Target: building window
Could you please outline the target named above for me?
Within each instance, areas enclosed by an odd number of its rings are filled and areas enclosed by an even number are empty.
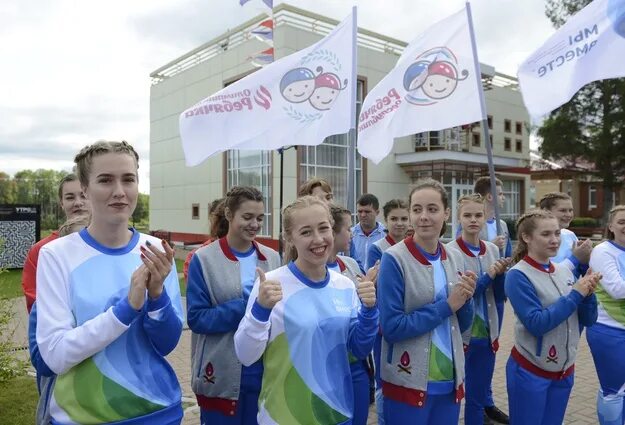
[[[511,120],[507,119],[505,119],[504,122],[504,131],[508,133],[510,133],[512,131],[511,128]]]
[[[489,138],[491,149],[493,146],[493,135],[491,134],[489,134]]]
[[[588,208],[589,210],[597,208],[597,190],[595,185],[589,185],[588,188]]]
[[[503,180],[503,192],[506,199],[501,214],[501,219],[509,219],[516,220],[522,212],[521,209],[521,190],[523,182],[522,180]]]
[[[516,141],[516,152],[520,152],[519,153],[523,151],[522,147],[523,143],[522,140],[518,139]]]
[[[481,142],[481,139],[480,134],[473,133],[472,136],[472,146],[477,147],[479,147]]]
[[[489,115],[487,117],[488,127],[491,131],[493,127],[493,117]]]
[[[511,139],[509,138],[504,138],[504,149],[507,151],[511,151]]]
[[[262,228],[259,235],[272,237],[272,195],[271,172],[271,159],[272,151],[249,151],[231,150],[227,152],[227,186],[228,190],[234,186],[251,186],[256,188],[262,192],[265,212],[265,217]]]
[[[518,135],[522,135],[523,132],[522,131],[523,126],[521,122],[516,122],[515,124],[516,134]]]
[[[349,148],[347,134],[329,136],[319,146],[297,146],[300,153],[299,174],[298,186],[314,176],[326,179],[333,189],[334,199],[337,205],[344,205],[355,213],[355,205],[347,206],[347,193],[348,153]],[[363,191],[363,160],[359,153],[355,150],[355,186],[354,203]],[[357,115],[359,114],[364,96],[364,83],[361,79],[357,81]]]
[[[200,208],[199,204],[195,203],[193,204],[192,205],[192,219],[194,220],[198,220],[199,218],[200,212]]]

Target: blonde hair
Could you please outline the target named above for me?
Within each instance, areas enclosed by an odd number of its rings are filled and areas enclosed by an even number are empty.
[[[295,246],[290,242],[291,238],[291,233],[293,229],[293,213],[297,211],[317,205],[321,206],[325,210],[329,222],[332,227],[334,226],[334,220],[327,204],[320,199],[314,196],[306,195],[295,200],[295,201],[283,208],[282,215],[283,238],[285,242],[285,250],[284,259],[285,263],[296,260],[298,255]]]
[[[81,149],[79,153],[75,157],[74,161],[76,164],[76,173],[81,184],[84,187],[88,186],[89,179],[93,158],[97,156],[109,153],[116,153],[127,154],[134,158],[138,170],[138,166],[139,156],[133,147],[125,141],[118,142],[116,141],[106,141],[102,140],[96,142]]]
[[[625,211],[625,205],[617,205],[611,209],[609,213],[608,218],[607,224],[605,228],[605,235],[606,239],[610,240],[614,240],[615,236],[613,232],[609,230],[609,225],[611,224],[615,217],[618,212]]]
[[[485,198],[478,193],[473,193],[465,195],[458,199],[457,204],[457,217],[460,218],[461,214],[462,207],[467,203],[472,202],[480,204],[485,208]]]
[[[512,263],[514,264],[520,261],[528,252],[528,247],[526,243],[523,239],[523,235],[529,235],[537,228],[538,220],[553,219],[557,219],[552,213],[547,210],[539,209],[533,209],[520,216],[516,223],[516,230],[518,238],[518,241],[512,255]]]
[[[301,185],[298,190],[298,197],[302,197],[307,195],[311,195],[316,187],[321,187],[322,190],[327,193],[332,193],[332,189],[327,180],[321,178],[313,177]]]
[[[571,201],[572,199],[568,194],[561,192],[551,192],[544,195],[539,201],[539,205],[541,209],[550,210],[555,206],[558,200]]]
[[[59,237],[63,237],[73,233],[81,230],[89,225],[90,219],[90,214],[84,214],[76,216],[65,221],[60,227],[58,233],[59,233]]]

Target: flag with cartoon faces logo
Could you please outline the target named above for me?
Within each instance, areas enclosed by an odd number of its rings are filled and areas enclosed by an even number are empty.
[[[427,131],[435,131],[483,120],[479,94],[480,88],[476,72],[467,12],[463,10],[429,27],[406,47],[393,70],[374,87],[365,98],[359,117],[357,146],[360,154],[377,164],[391,152],[395,138]]]
[[[519,68],[518,77],[525,105],[533,118],[538,118],[549,113],[570,100],[580,88],[591,82],[606,79],[625,77],[625,0],[594,0],[573,16],[562,26],[539,48],[527,58]]]
[[[352,127],[355,110],[352,100],[355,70],[354,46],[356,26],[354,16],[350,15],[329,34],[314,45],[276,61],[217,92],[184,111],[179,117],[180,135],[187,165],[192,166],[198,165],[213,154],[231,149],[250,150],[271,150],[290,145],[318,145],[328,136],[346,133]]]

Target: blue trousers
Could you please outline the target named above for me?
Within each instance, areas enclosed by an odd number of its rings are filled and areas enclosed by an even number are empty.
[[[489,339],[484,338],[476,339],[471,340],[468,350],[465,354],[465,384],[466,392],[465,413],[464,420],[466,425],[482,425],[484,421],[484,407],[488,407],[491,384],[495,365],[495,354],[492,350]]]
[[[510,425],[562,425],[570,394],[574,381],[573,374],[562,380],[553,380],[538,376],[520,366],[511,356],[507,361],[506,372],[510,421]]]
[[[359,360],[350,364],[352,379],[354,401],[353,424],[356,425],[366,425],[368,416],[369,406],[369,377],[367,369],[365,365],[365,360]]]
[[[599,394],[597,408],[600,424],[605,425],[621,422],[617,425],[622,425],[625,418],[625,400],[622,389],[625,385],[625,330],[598,323],[586,329],[586,336],[595,365],[601,389],[601,394]],[[620,397],[620,418],[616,416],[616,421],[609,418],[619,414],[615,405],[611,409],[607,404],[618,403]],[[612,403],[604,399],[612,399]]]
[[[404,425],[408,424],[431,425],[456,424],[459,422],[460,409],[460,403],[455,403],[455,392],[437,395],[428,394],[424,408],[415,407],[405,403],[394,401],[385,396],[383,409],[386,425]]]

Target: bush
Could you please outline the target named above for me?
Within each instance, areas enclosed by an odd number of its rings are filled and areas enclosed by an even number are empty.
[[[600,224],[598,222],[595,218],[589,217],[575,217],[571,222],[569,226],[570,227],[596,227]]]

